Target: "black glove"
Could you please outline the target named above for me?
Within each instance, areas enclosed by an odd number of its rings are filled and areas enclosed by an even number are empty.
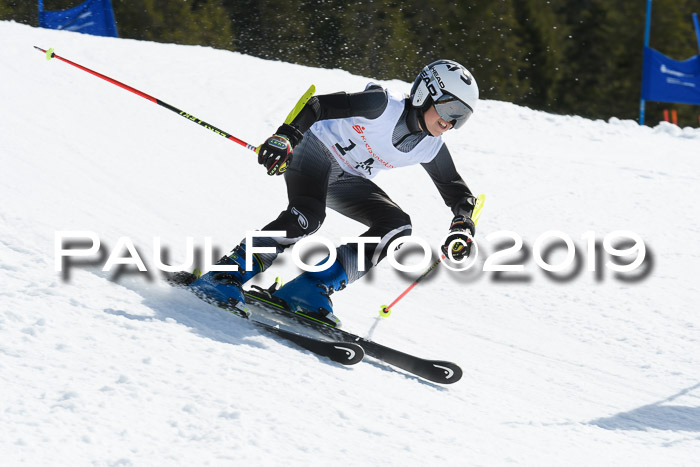
[[[268,138],[262,145],[257,148],[258,158],[258,162],[266,167],[268,175],[280,175],[284,173],[292,160],[293,148],[302,140],[303,136],[297,128],[287,124],[283,124],[274,135]]]
[[[451,242],[451,257],[455,260],[459,261],[469,256],[471,252],[473,235],[475,235],[475,225],[471,219],[461,215],[453,217],[450,227],[450,234],[448,235],[442,248],[443,253],[449,258],[450,254],[449,250]]]

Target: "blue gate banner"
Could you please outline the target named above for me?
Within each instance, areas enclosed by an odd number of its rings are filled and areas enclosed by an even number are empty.
[[[44,28],[65,30],[101,36],[118,37],[114,15],[110,0],[87,0],[81,4],[70,9],[57,11],[44,11],[43,6],[43,1],[39,0],[39,26]]]
[[[645,47],[643,59],[642,98],[650,101],[691,104],[700,105],[700,54],[683,61],[674,60],[649,47]]]

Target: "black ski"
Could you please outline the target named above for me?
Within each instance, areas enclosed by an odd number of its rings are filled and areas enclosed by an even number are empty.
[[[216,301],[187,287],[193,280],[194,275],[187,273],[176,273],[166,276],[166,281],[172,286],[186,289],[194,293],[197,297],[210,304],[230,312],[238,317],[246,319],[257,327],[291,342],[320,356],[326,357],[344,365],[353,365],[360,362],[364,358],[365,352],[359,344],[342,341],[330,341],[326,339],[320,339],[300,334],[289,330],[283,329],[278,325],[273,325],[255,318],[248,312],[234,305]]]
[[[462,369],[454,363],[441,360],[430,360],[411,355],[366,339],[351,333],[307,318],[287,310],[285,303],[268,296],[261,290],[246,291],[246,300],[249,311],[255,316],[257,307],[262,307],[262,314],[269,318],[272,315],[278,315],[281,322],[288,322],[292,320],[300,324],[304,328],[312,329],[329,340],[336,342],[338,341],[357,344],[363,348],[366,355],[433,382],[443,384],[451,384],[460,380],[463,374]]]
[[[463,374],[462,369],[456,364],[448,361],[436,360],[430,360],[411,355],[343,331],[341,331],[344,338],[349,339],[362,346],[366,354],[379,360],[397,367],[430,381],[442,384],[451,384],[460,380]]]
[[[451,384],[460,380],[463,374],[459,366],[449,361],[424,359],[377,343],[343,330],[313,320],[290,311],[286,303],[270,295],[270,290],[258,289],[246,291],[246,312],[231,304],[214,303],[206,297],[199,295],[202,299],[248,320],[257,326],[277,335],[319,355],[327,357],[342,364],[348,365],[360,362],[365,354],[427,380],[442,384]],[[171,285],[184,287],[192,291],[188,286],[195,278],[192,274],[178,273],[167,278]],[[291,323],[298,323],[304,334],[289,330]],[[313,337],[309,334],[313,329],[319,337]]]
[[[353,365],[362,361],[365,353],[362,347],[356,343],[346,342],[337,342],[318,339],[293,332],[260,321],[250,320],[256,326],[292,342],[318,355],[326,357],[336,362],[346,365]]]

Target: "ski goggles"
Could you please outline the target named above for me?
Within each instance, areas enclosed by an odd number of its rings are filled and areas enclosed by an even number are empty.
[[[466,104],[450,94],[443,93],[440,97],[434,100],[434,106],[440,118],[447,122],[451,123],[453,128],[458,129],[469,119],[473,112],[473,110]]]

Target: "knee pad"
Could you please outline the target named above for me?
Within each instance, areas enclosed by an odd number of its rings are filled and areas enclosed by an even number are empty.
[[[380,237],[379,243],[370,243],[366,244],[364,249],[365,263],[369,268],[375,265],[385,258],[387,254],[390,245],[395,239],[406,236],[410,236],[412,232],[412,227],[410,223],[410,219],[406,214],[405,218],[408,222],[405,224],[397,226],[374,226],[362,235],[362,237]],[[357,255],[357,247],[353,246],[355,250]]]
[[[288,209],[282,212],[276,220],[266,226],[263,230],[279,230],[286,231],[286,238],[290,240],[290,243],[294,243],[300,239],[316,232],[321,226],[325,218],[325,209],[316,207],[298,207],[294,205],[290,205]]]
[[[392,242],[398,238],[410,236],[412,232],[412,227],[410,223],[410,218],[406,217],[409,223],[395,228],[386,233],[382,238],[380,242],[376,247],[373,253],[372,260],[372,264],[376,265],[378,263],[386,257],[389,248]]]

